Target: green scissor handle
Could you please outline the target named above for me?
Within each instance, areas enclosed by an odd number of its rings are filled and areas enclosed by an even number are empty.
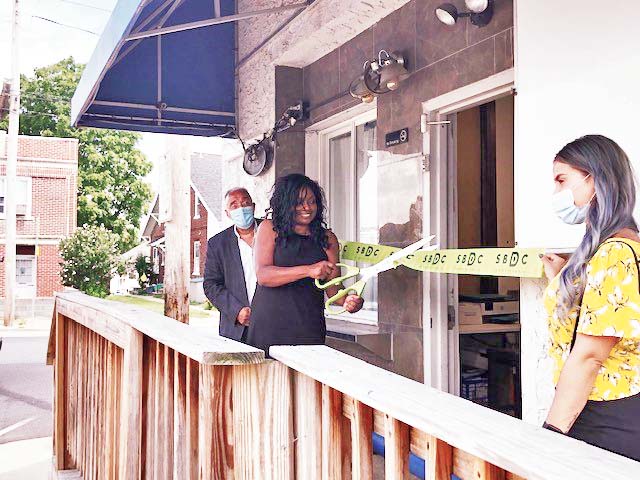
[[[343,297],[347,296],[348,294],[353,293],[361,297],[366,285],[366,280],[362,279],[350,286],[339,290],[335,295],[328,299],[325,305],[325,309],[331,314],[341,314],[346,312],[346,308],[342,308],[338,310],[331,309],[331,304]]]
[[[353,292],[361,297],[366,285],[366,280],[360,280],[348,287],[340,289],[335,295],[328,299],[325,305],[326,310],[331,314],[341,314],[347,311],[343,308],[338,310],[331,309],[331,304]],[[321,283],[318,279],[315,280],[315,284],[319,289],[324,290],[332,286],[336,286],[341,284],[346,280],[354,277],[358,275],[360,271],[360,268],[341,263],[337,263],[336,266],[346,269],[346,273],[339,277],[332,279],[325,283]]]
[[[346,280],[353,277],[357,276],[360,272],[360,268],[345,264],[341,263],[337,263],[336,266],[341,267],[346,269],[346,273],[343,275],[336,278],[330,280],[325,283],[323,283],[318,279],[315,280],[315,284],[318,289],[325,290],[332,286],[336,286],[342,284]]]

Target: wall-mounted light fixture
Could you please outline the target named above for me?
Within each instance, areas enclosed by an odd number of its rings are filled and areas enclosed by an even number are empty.
[[[456,6],[450,3],[446,3],[442,4],[435,9],[435,15],[444,24],[451,26],[457,22],[458,18],[465,17],[469,17],[472,24],[479,27],[486,26],[490,21],[493,15],[493,0],[465,0],[465,4],[469,11],[463,12],[459,12]]]
[[[402,81],[410,75],[406,67],[406,63],[404,57],[398,52],[389,53],[385,50],[381,50],[378,55],[377,59],[366,61],[363,66],[363,73],[350,84],[349,92],[354,98],[358,98],[365,103],[370,103],[378,95],[397,89]]]
[[[277,135],[295,126],[300,121],[305,121],[308,117],[308,106],[302,100],[296,104],[289,106],[268,132],[264,133],[263,137],[260,141],[246,146],[238,134],[237,136],[243,147],[244,151],[243,168],[248,175],[256,176],[267,170],[275,157],[277,146]]]

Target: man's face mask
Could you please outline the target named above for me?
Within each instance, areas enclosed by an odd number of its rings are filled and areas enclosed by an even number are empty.
[[[242,207],[229,211],[229,214],[232,221],[238,228],[242,229],[246,229],[253,225],[255,221],[254,214],[254,206],[250,206],[246,207]]]
[[[595,196],[595,192],[594,194],[588,203],[581,207],[576,206],[574,194],[572,188],[565,189],[552,195],[552,204],[554,212],[563,222],[572,225],[581,224],[585,221],[591,201]],[[582,180],[583,183],[590,175],[586,175]]]

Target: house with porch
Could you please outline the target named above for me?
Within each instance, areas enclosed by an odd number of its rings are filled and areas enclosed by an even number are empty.
[[[192,152],[191,157],[190,209],[190,278],[189,297],[191,301],[202,302],[206,300],[203,288],[204,265],[208,239],[219,232],[228,225],[223,209],[222,172],[222,159],[220,155],[200,152]],[[164,225],[159,221],[160,197],[156,194],[141,228],[141,240],[149,244],[150,250],[150,257],[155,283],[164,284],[164,272],[166,252]]]
[[[173,163],[167,169],[172,189],[166,197],[179,206],[189,181],[184,135],[236,137],[246,152],[224,157],[225,188],[244,180],[262,211],[277,176],[302,171],[322,184],[329,202],[329,224],[342,240],[399,248],[433,234],[442,249],[494,248],[517,253],[522,248],[570,252],[582,235],[581,228],[562,225],[551,212],[552,160],[560,147],[579,136],[597,131],[616,139],[637,165],[640,154],[632,118],[639,74],[630,47],[640,41],[633,19],[640,7],[629,5],[614,25],[603,23],[602,2],[501,0],[441,2],[433,0],[197,1],[173,2],[121,0],[73,99],[74,125],[174,133]],[[546,283],[540,275],[504,276],[492,271],[432,272],[400,268],[382,274],[367,287],[365,311],[351,318],[329,315],[330,347],[279,346],[269,351],[275,361],[262,362],[240,345],[189,335],[181,324],[174,343],[142,320],[131,318],[121,326],[129,335],[122,354],[143,367],[122,378],[137,391],[129,431],[134,449],[120,452],[147,476],[174,469],[187,472],[196,462],[206,478],[372,478],[372,433],[384,437],[386,478],[408,478],[413,455],[426,462],[429,478],[634,478],[638,464],[561,436],[551,437],[540,429],[553,393],[542,293]],[[179,233],[184,217],[172,211],[166,252],[186,258],[186,243]],[[70,304],[102,309],[85,298],[60,299],[65,324],[85,335]],[[169,424],[179,430],[159,454],[150,442],[165,435]],[[85,457],[60,449],[66,456],[58,466],[81,464]],[[193,409],[216,404],[217,417],[198,416]],[[197,460],[179,441],[186,435],[199,448]],[[183,298],[179,284],[169,298],[174,306]],[[140,436],[134,428],[141,421],[147,425]],[[171,406],[158,398],[178,398]],[[167,418],[156,420],[159,407]]]

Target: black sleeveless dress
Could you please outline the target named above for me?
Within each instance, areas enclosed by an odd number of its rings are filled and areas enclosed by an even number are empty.
[[[253,298],[251,318],[247,334],[247,343],[268,352],[268,348],[273,345],[312,345],[325,343],[326,329],[324,314],[324,292],[318,289],[310,277],[278,287],[267,287],[258,285]],[[325,250],[316,244],[307,236],[292,234],[285,243],[276,241],[274,253],[274,266],[289,267],[303,265],[309,265],[328,259]]]

